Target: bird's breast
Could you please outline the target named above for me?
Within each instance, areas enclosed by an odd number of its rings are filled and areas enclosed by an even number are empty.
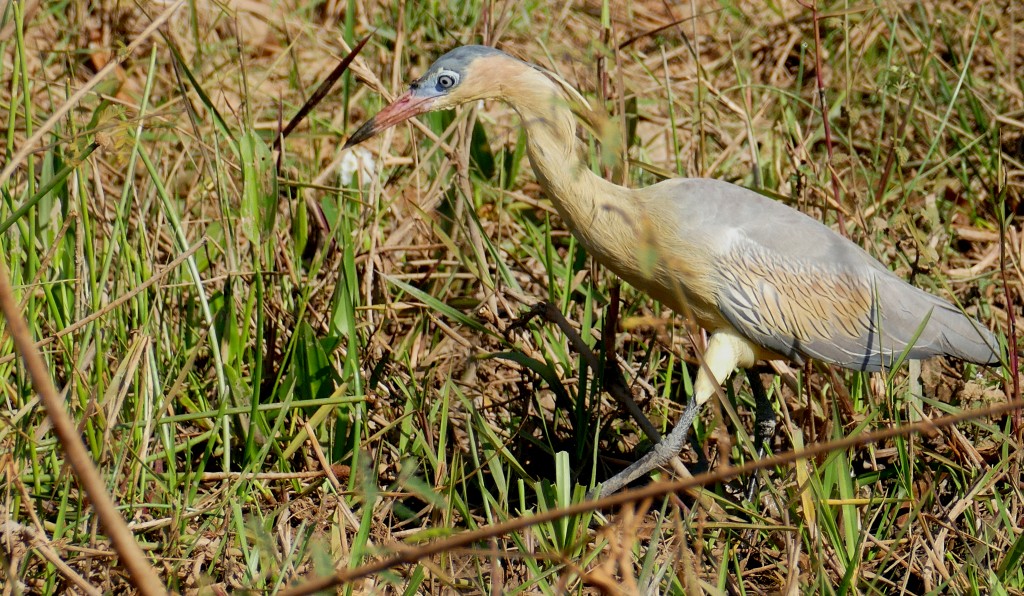
[[[588,213],[564,214],[577,238],[590,255],[625,281],[683,316],[692,316],[700,326],[712,331],[729,327],[716,308],[716,281],[711,256],[699,240],[693,242],[681,236],[673,227],[671,221],[649,212],[642,203],[632,203],[620,200],[615,202],[596,202]]]

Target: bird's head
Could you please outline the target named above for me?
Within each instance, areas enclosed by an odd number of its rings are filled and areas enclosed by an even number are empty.
[[[424,75],[412,83],[407,91],[365,123],[346,141],[345,148],[351,147],[368,139],[386,129],[423,113],[452,108],[471,101],[498,97],[500,85],[493,83],[501,77],[494,69],[509,61],[520,62],[497,49],[484,46],[462,46],[449,51],[434,62]],[[480,71],[486,71],[491,76],[483,76]]]

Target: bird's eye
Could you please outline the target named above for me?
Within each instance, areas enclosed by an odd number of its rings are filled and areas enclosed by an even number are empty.
[[[456,75],[448,73],[443,73],[438,76],[437,80],[437,84],[439,88],[445,90],[449,89],[453,87],[457,84],[458,80]]]

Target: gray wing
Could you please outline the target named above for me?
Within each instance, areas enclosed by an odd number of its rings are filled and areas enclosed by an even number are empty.
[[[914,360],[943,354],[986,365],[998,362],[998,345],[994,334],[946,301],[914,287],[892,274],[861,248],[810,217],[749,190],[722,182],[702,179],[681,181],[676,196],[704,197],[697,221],[688,222],[704,232],[716,262],[717,305],[723,317],[740,333],[758,345],[800,362],[807,356],[857,370],[877,370],[890,365],[905,351]]]
[[[734,252],[720,272],[724,279],[718,305],[723,315],[740,333],[762,346],[798,361],[807,356],[853,369],[874,371],[891,365],[904,351],[911,359],[922,359],[938,355],[949,355],[973,362],[987,364],[998,362],[995,337],[978,322],[966,316],[950,303],[914,287],[892,275],[872,267],[857,269],[846,266],[822,266],[797,259],[782,259],[757,247],[748,247]]]

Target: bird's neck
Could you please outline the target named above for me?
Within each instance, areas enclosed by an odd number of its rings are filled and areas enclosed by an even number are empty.
[[[605,180],[590,170],[585,160],[582,144],[575,138],[576,123],[566,91],[543,73],[524,65],[518,76],[504,76],[497,91],[520,115],[526,131],[529,156],[539,182],[569,228],[589,254],[620,277],[678,311],[691,313],[709,325],[717,321],[710,287],[701,276],[700,246],[691,246],[689,237],[680,237],[672,217],[682,208],[663,203],[660,210],[652,199],[659,191],[649,188],[642,191],[634,191]],[[681,261],[671,255],[685,255],[687,259]]]
[[[541,72],[525,65],[515,80],[508,83],[510,89],[514,86],[517,92],[504,94],[510,104],[519,113],[527,134],[527,148],[530,160],[538,180],[559,213],[589,250],[596,249],[587,234],[600,220],[608,217],[607,208],[612,207],[620,212],[629,208],[629,201],[619,200],[628,190],[605,180],[590,170],[584,158],[583,146],[576,136],[576,119],[570,107],[570,100],[557,83]]]

